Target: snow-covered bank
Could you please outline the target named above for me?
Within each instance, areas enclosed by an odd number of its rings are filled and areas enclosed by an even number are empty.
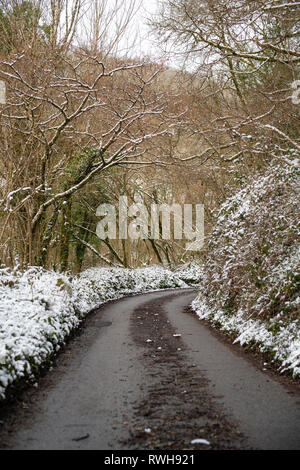
[[[58,350],[74,328],[78,327],[84,316],[91,310],[106,301],[119,298],[128,294],[168,288],[183,288],[196,283],[199,278],[199,271],[197,266],[192,265],[178,270],[174,272],[160,267],[152,267],[134,270],[120,269],[92,268],[73,278],[67,275],[32,267],[23,273],[5,268],[0,269],[0,400],[5,398],[5,392],[8,386],[23,377],[33,378],[39,366],[45,364],[49,357]]]
[[[205,298],[200,293],[197,298],[192,302],[192,306],[200,320],[208,320],[225,334],[229,334],[235,338],[233,343],[240,343],[242,346],[249,345],[263,353],[268,353],[272,361],[280,364],[279,372],[283,372],[289,370],[295,377],[300,375],[300,334],[299,321],[295,321],[286,326],[283,326],[278,329],[274,327],[275,321],[262,321],[245,318],[245,314],[242,308],[233,316],[227,316],[223,309],[215,309],[205,301]]]
[[[280,371],[288,370],[294,375],[300,375],[300,251],[299,238],[300,234],[299,215],[299,165],[290,161],[289,165],[276,163],[270,166],[267,172],[251,180],[234,195],[226,201],[216,215],[216,222],[207,247],[206,259],[203,265],[200,293],[193,303],[193,308],[201,319],[206,319],[234,337],[236,342],[249,345],[269,354],[273,361],[280,363]]]

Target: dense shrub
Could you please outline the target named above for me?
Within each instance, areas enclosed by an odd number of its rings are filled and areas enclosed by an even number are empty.
[[[299,214],[299,167],[294,163],[279,163],[277,159],[264,175],[258,175],[225,202],[216,215],[216,222],[209,241],[201,281],[201,293],[194,303],[194,307],[202,318],[209,318],[220,323],[224,329],[239,332],[239,341],[261,343],[263,349],[273,350],[273,356],[285,362],[288,356],[290,364],[300,364],[300,341],[299,337],[300,325],[299,311],[300,297],[299,289],[300,281],[300,250],[299,237],[300,233]],[[293,348],[287,353],[287,347]]]

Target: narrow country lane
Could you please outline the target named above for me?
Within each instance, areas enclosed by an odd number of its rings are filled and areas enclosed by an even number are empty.
[[[195,296],[194,289],[155,292],[126,298],[106,304],[88,316],[79,335],[72,339],[57,358],[55,367],[39,380],[39,387],[26,390],[16,405],[8,405],[9,411],[0,411],[0,448],[13,449],[99,449],[103,450],[138,449],[300,449],[300,398],[299,387],[285,385],[257,367],[211,332],[209,328],[185,310]],[[190,443],[196,439],[206,440],[199,443]]]

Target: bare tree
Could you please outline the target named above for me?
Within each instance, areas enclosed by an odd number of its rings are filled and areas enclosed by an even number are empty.
[[[24,263],[44,263],[55,224],[65,215],[64,207],[68,205],[72,196],[90,182],[97,175],[115,166],[147,165],[156,163],[162,164],[161,158],[155,158],[150,150],[158,138],[172,132],[176,116],[168,111],[166,93],[155,86],[160,70],[156,65],[115,58],[102,59],[101,54],[95,56],[87,50],[72,49],[68,53],[60,48],[53,49],[39,48],[34,50],[30,49],[0,60],[0,79],[6,82],[8,99],[6,104],[0,110],[2,132],[0,145],[1,159],[0,169],[2,181],[1,191],[2,213],[1,242],[5,252],[4,259],[14,262],[15,253],[22,253]],[[10,239],[12,233],[17,234],[18,241]]]
[[[50,0],[50,9],[46,7],[48,2],[41,0],[43,3],[45,15],[48,20],[50,25],[49,32],[49,40],[52,48],[61,47],[68,48],[73,41],[82,12],[86,2],[86,0]]]
[[[136,32],[133,27],[134,20],[137,12],[141,6],[141,0],[88,0],[85,4],[85,14],[81,17],[80,27],[78,31],[77,40],[81,46],[87,45],[93,54],[101,53],[126,55],[131,50],[135,48],[137,39]]]
[[[293,104],[291,98],[292,91],[291,84],[297,77],[300,59],[299,42],[299,25],[300,13],[299,2],[287,2],[280,4],[276,0],[264,1],[240,0],[236,2],[204,0],[197,2],[190,0],[166,0],[161,3],[161,14],[153,23],[161,42],[163,38],[167,47],[184,59],[186,68],[194,75],[195,80],[189,80],[185,87],[191,95],[191,117],[187,126],[186,135],[194,135],[198,142],[198,146],[193,153],[186,156],[185,161],[216,159],[222,162],[242,161],[244,165],[250,166],[257,161],[269,160],[280,153],[282,159],[289,149],[299,149],[299,136],[296,122],[300,108]],[[178,158],[185,157],[179,153]]]

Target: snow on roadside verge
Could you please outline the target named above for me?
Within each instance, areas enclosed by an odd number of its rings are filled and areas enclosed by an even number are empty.
[[[205,301],[204,296],[200,293],[191,305],[200,320],[207,320],[214,326],[218,327],[223,333],[232,335],[236,338],[233,343],[240,343],[242,346],[247,345],[255,346],[260,352],[269,354],[274,362],[280,363],[280,372],[289,371],[296,377],[300,375],[300,347],[299,326],[295,321],[284,327],[277,332],[272,331],[272,322],[268,321],[262,321],[251,319],[245,319],[245,315],[241,308],[234,316],[228,317],[222,309],[213,309]]]
[[[272,361],[280,364],[279,369],[281,373],[287,371],[291,372],[294,377],[300,376],[300,347],[299,320],[291,321],[288,325],[282,324],[281,328],[274,328],[274,319],[270,319],[260,320],[247,317],[241,307],[234,315],[229,315],[221,308],[216,307],[216,302],[207,301],[206,293],[202,286],[197,296],[193,301],[191,306],[200,320],[208,320],[211,324],[230,336],[235,338],[233,343],[238,343],[242,346],[246,345],[257,348],[261,353],[268,353]]]
[[[291,159],[289,165],[276,159],[254,176],[240,183],[235,193],[230,196],[214,214],[215,223],[208,240],[203,260],[199,295],[192,305],[200,319],[206,319],[226,333],[235,338],[235,342],[268,353],[274,363],[280,363],[279,370],[282,372],[287,370],[296,377],[300,374],[300,260],[299,187],[300,179],[299,160]]]
[[[41,365],[45,364],[51,355],[59,350],[60,346],[75,328],[79,325],[86,314],[106,301],[120,298],[127,294],[158,290],[168,288],[184,288],[196,283],[198,272],[197,267],[192,265],[179,270],[175,273],[161,267],[151,267],[133,270],[127,269],[92,268],[85,271],[78,276],[72,278],[66,275],[52,271],[46,271],[41,268],[33,267],[22,273],[18,270],[0,269],[0,400],[5,398],[5,393],[8,386],[24,377],[34,378],[34,374]]]

